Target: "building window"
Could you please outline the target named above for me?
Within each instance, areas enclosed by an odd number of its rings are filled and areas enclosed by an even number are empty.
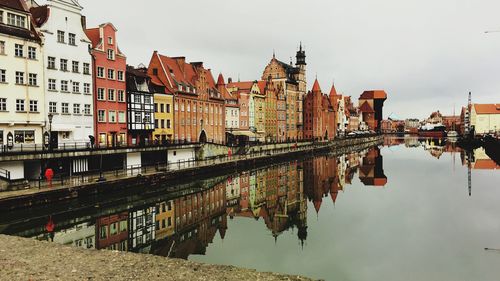
[[[38,112],[38,101],[36,100],[30,100],[30,112]]]
[[[23,51],[24,45],[19,44],[15,44],[15,56],[18,57],[22,57],[24,56]]]
[[[108,49],[107,52],[107,57],[109,60],[113,60],[115,59],[114,50],[110,49]]]
[[[61,108],[62,115],[63,114],[69,114],[69,103],[62,103]]]
[[[68,34],[69,40],[69,45],[77,46],[76,45],[76,35],[72,33],[70,33]]]
[[[75,73],[79,73],[79,62],[77,61],[72,61],[72,71]]]
[[[23,112],[25,111],[25,100],[23,99],[16,99],[16,111]]]
[[[141,103],[141,96],[137,94],[135,94],[134,97],[134,103]]]
[[[25,28],[25,17],[20,15],[16,15],[11,13],[8,13],[7,16],[7,21],[8,25],[16,26],[18,27]]]
[[[113,43],[113,38],[112,37],[108,37],[108,44],[112,45]]]
[[[14,135],[15,142],[16,144],[20,144],[22,143],[27,144],[34,143],[35,141],[35,135],[33,130],[28,130],[30,131],[14,131]]]
[[[76,103],[74,104],[73,105],[73,114],[80,114],[80,104]]]
[[[61,43],[65,43],[65,32],[63,31],[58,30],[57,33],[57,42]]]
[[[50,69],[56,69],[55,64],[56,58],[54,57],[48,57],[48,64],[47,68]]]
[[[57,113],[57,102],[49,102],[49,113]]]
[[[119,111],[118,114],[118,122],[121,123],[126,123],[126,119],[125,116],[126,116],[124,111]]]
[[[98,122],[106,122],[105,119],[105,110],[98,110]]]
[[[115,90],[113,89],[108,89],[108,100],[111,101],[115,101]]]
[[[6,83],[6,70],[4,69],[0,69],[0,83]]]
[[[144,96],[144,102],[146,105],[150,105],[151,103],[151,96]]]
[[[140,112],[135,112],[134,117],[135,123],[141,124],[143,120],[141,120],[142,118],[142,116]]]
[[[114,80],[114,78],[115,74],[113,69],[108,69],[108,74],[107,78],[113,80]]]
[[[102,78],[104,78],[104,68],[102,67],[97,67],[97,77]]]
[[[167,128],[170,129],[171,127],[171,120],[169,119],[167,119]]]
[[[90,64],[88,63],[83,63],[83,73],[87,75],[90,75]]]
[[[116,123],[117,119],[116,121],[116,111],[109,111],[108,114],[109,114],[108,118],[110,119],[108,119],[110,123]]]
[[[158,111],[158,103],[155,103],[154,106],[154,112],[157,113]]]
[[[162,102],[162,104],[160,104],[160,112],[163,113],[164,113],[165,106]]]
[[[68,81],[64,80],[61,80],[61,91],[64,92],[68,92]]]
[[[24,72],[20,72],[16,71],[16,84],[22,85],[23,83],[24,85]]]
[[[63,71],[67,71],[68,64],[68,60],[66,59],[60,59],[60,70]]]
[[[154,122],[154,128],[157,129],[159,128],[158,123],[158,119],[155,119]]]
[[[5,98],[0,98],[0,111],[7,111],[7,99]]]
[[[0,41],[0,55],[5,55],[5,41]]]
[[[90,83],[84,83],[84,94],[90,94]]]
[[[73,93],[80,93],[80,87],[79,89],[80,83],[78,82],[73,82]]]
[[[84,107],[84,114],[87,115],[91,115],[91,105],[89,104],[85,104]]]
[[[34,47],[29,46],[28,49],[28,58],[34,60],[36,59],[36,48]]]
[[[105,91],[104,88],[98,88],[97,91],[97,99],[100,100],[105,100],[105,93],[104,95]]]
[[[28,81],[30,86],[37,86],[37,74],[31,73],[29,73],[29,81]]]
[[[170,104],[166,104],[166,112],[169,113],[170,113]]]
[[[123,71],[118,71],[117,74],[117,79],[120,81],[124,81],[124,75]]]
[[[118,95],[117,93],[118,99],[118,101],[121,102],[125,102],[125,98],[124,91],[122,90],[118,90]]]

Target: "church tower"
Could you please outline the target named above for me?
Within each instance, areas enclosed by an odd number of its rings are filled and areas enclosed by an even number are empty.
[[[298,102],[297,106],[298,110],[298,115],[297,126],[299,131],[298,136],[299,139],[303,139],[303,129],[304,131],[303,122],[303,104],[304,98],[307,92],[306,69],[306,55],[301,43],[296,55],[296,67],[297,71],[296,75],[296,79],[298,83],[298,91],[297,96]]]

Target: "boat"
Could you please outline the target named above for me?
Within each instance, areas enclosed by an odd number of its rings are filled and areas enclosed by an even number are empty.
[[[419,136],[426,137],[439,138],[443,138],[447,136],[446,131],[446,127],[443,125],[439,123],[435,124],[427,123],[419,128],[418,133]]]

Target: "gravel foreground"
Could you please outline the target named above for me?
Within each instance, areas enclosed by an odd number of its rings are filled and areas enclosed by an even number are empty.
[[[30,239],[0,235],[0,280],[22,280],[26,281],[51,280],[174,280],[184,281],[209,280],[223,281],[228,280],[260,280],[264,281],[285,280],[296,281],[313,280],[308,278],[297,276],[292,276],[273,273],[262,273],[251,270],[228,266],[203,264],[177,259],[172,259],[150,255],[101,250],[88,250]]]

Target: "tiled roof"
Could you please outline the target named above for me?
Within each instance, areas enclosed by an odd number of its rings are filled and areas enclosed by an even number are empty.
[[[228,83],[227,87],[230,88],[237,88],[240,90],[251,90],[252,87],[254,83],[253,81],[246,81],[244,82],[234,82]]]
[[[336,96],[337,94],[337,92],[334,84],[333,83],[330,91],[330,94],[328,95],[332,96]]]
[[[385,91],[381,90],[373,90],[369,91],[365,91],[360,97],[360,99],[387,99],[387,95]]]
[[[47,5],[43,5],[45,6],[33,7],[30,10],[34,21],[38,28],[39,27],[40,27],[47,22],[48,19],[50,14],[50,11]]]
[[[476,112],[476,113],[481,114],[500,114],[500,104],[475,104],[473,105]]]
[[[369,102],[364,102],[359,108],[360,111],[362,112],[373,113],[375,112],[368,103]]]
[[[100,32],[99,28],[93,28],[89,29],[86,29],[85,32],[88,38],[91,40],[93,48],[96,48],[100,43],[101,42],[100,37]]]
[[[312,91],[315,92],[321,92],[321,89],[319,83],[317,79],[315,79],[315,81],[313,85]]]
[[[26,6],[24,5],[23,1],[19,0],[0,0],[0,6],[6,7],[12,9],[24,12],[26,12],[28,11]]]

